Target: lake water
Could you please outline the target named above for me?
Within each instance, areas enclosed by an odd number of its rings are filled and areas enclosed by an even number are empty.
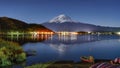
[[[113,59],[117,57],[120,57],[120,36],[114,35],[39,35],[41,36],[27,37],[27,39],[22,37],[23,38],[11,38],[8,40],[19,42],[22,46],[25,51],[30,50],[35,50],[37,54],[35,56],[31,56],[27,57],[27,59],[25,63],[27,65],[31,65],[37,63],[42,63],[50,61],[54,61],[67,60],[71,60],[76,61],[74,62],[80,61],[80,57],[83,56],[90,56],[90,55],[94,56],[95,59]]]

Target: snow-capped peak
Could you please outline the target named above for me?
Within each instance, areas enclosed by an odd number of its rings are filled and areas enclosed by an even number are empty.
[[[60,23],[69,22],[73,22],[71,18],[69,16],[62,14],[58,16],[49,21],[51,23],[55,22],[56,23]]]

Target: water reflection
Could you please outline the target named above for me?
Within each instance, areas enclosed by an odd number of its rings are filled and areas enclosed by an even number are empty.
[[[119,46],[120,48],[120,42],[118,41],[120,38],[120,36],[114,35],[68,35],[70,36],[66,35],[67,36],[63,35],[57,35],[57,34],[53,36],[42,42],[34,44],[35,43],[30,43],[23,45],[24,50],[26,50],[32,48],[36,49],[37,53],[37,55],[33,57],[29,57],[27,61],[27,64],[33,64],[29,62],[31,62],[36,63],[52,61],[63,60],[72,60],[77,61],[81,60],[78,58],[81,56],[87,56],[91,55],[98,59],[113,59],[118,56],[120,56],[120,54],[118,52],[120,51]]]
[[[21,36],[17,35],[18,36],[9,35],[11,36],[0,36],[0,38],[5,39],[3,40],[9,41],[16,42],[22,45],[26,43],[32,42],[36,43],[34,42],[41,42],[47,40],[52,37],[52,34],[42,34],[38,35],[29,35],[23,36],[25,35]]]
[[[10,41],[12,41],[20,43],[20,41],[23,41],[24,43],[33,42],[39,42],[46,41],[43,43],[50,43],[54,44],[55,43],[70,44],[79,44],[87,42],[97,41],[104,40],[115,39],[119,39],[120,37],[116,35],[81,35],[75,34],[71,35],[67,35],[55,34],[57,35],[49,34],[42,34],[38,35],[29,35],[23,36],[25,35],[21,36],[17,35],[19,36],[12,36],[14,35],[8,36],[0,36],[0,38]]]
[[[50,47],[54,48],[55,50],[58,50],[58,51],[60,54],[63,54],[67,50],[68,46],[66,46],[65,44],[58,44],[58,45],[57,44],[49,44]],[[70,46],[69,46],[70,47]]]
[[[64,35],[58,34],[58,36],[59,40],[66,41],[73,40],[77,40],[77,34],[69,35]]]
[[[49,45],[49,43],[56,44],[60,43],[65,44],[79,44],[89,42],[91,42],[103,40],[117,39],[119,39],[119,36],[115,35],[55,35],[45,41],[44,42],[44,43],[48,43]]]
[[[60,35],[54,34],[56,35],[44,35],[28,36],[21,36],[17,37],[19,36],[14,36],[2,37],[2,38],[10,41],[19,42],[19,43],[24,46],[22,46],[25,51],[30,49],[34,49],[37,53],[37,55],[32,57],[28,57],[26,63],[27,64],[29,65],[30,64],[38,63],[43,62],[47,62],[52,60],[56,61],[57,60],[80,60],[79,57],[81,56],[85,56],[92,55],[96,57],[94,58],[102,58],[102,59],[107,58],[109,59],[117,57],[115,56],[120,56],[120,54],[118,53],[120,50],[120,46],[119,46],[120,44],[119,39],[120,41],[120,36],[114,35]]]
[[[63,35],[59,34],[57,35],[56,35],[50,39],[49,39],[44,42],[48,44],[46,45],[48,45],[59,52],[60,56],[61,54],[65,54],[63,53],[68,49],[70,49],[68,48],[72,46],[70,44],[69,46],[63,43],[57,43],[61,41],[62,42],[70,42],[77,41],[77,36],[79,35],[75,34],[71,35],[73,34],[70,35]]]
[[[53,39],[49,39],[43,42],[44,44],[49,46],[56,50],[61,54],[65,53],[65,51],[69,50],[71,48],[75,45],[82,45],[84,43],[92,42],[105,40],[120,39],[120,37],[116,35],[55,35],[51,38]],[[92,48],[87,49],[90,51],[92,51]]]

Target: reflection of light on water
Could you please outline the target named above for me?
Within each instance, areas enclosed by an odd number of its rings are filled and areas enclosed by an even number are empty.
[[[88,38],[89,42],[91,40],[91,36],[88,36],[87,40]]]
[[[40,40],[38,39],[45,40],[43,39],[48,40],[46,39],[51,38],[52,34],[43,34],[39,35],[34,35],[30,37],[34,40]]]
[[[94,40],[100,40],[100,35],[95,35],[97,36],[91,35],[89,35],[87,36],[84,37],[89,41]]]
[[[22,40],[20,41],[29,40],[37,41],[42,40],[46,40],[50,38],[51,38],[52,34],[41,34],[39,35],[24,35],[26,36],[22,35],[22,36],[17,35],[13,36],[15,35],[11,35],[3,37],[4,38],[5,38],[11,41],[18,41]]]
[[[59,34],[58,36],[59,40],[65,40],[63,41],[73,40],[77,40],[77,35],[73,34],[74,35],[61,35]]]

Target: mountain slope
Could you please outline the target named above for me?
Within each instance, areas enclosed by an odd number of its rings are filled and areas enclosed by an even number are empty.
[[[27,23],[16,19],[5,17],[0,17],[0,32],[3,31],[1,32],[12,31],[33,31],[37,30],[41,31],[45,30],[43,31],[51,31],[51,30],[41,25],[37,24],[27,24]]]
[[[90,24],[89,24],[78,22],[73,21],[70,17],[64,15],[60,15],[54,18],[56,19],[52,19],[52,22],[51,20],[47,22],[41,24],[44,26],[52,30],[57,32],[62,31],[70,31],[72,32],[77,31],[75,32],[82,31],[87,31],[85,32],[92,31],[120,31],[120,28],[114,27],[112,27],[98,26]],[[64,22],[63,20],[64,18]]]
[[[46,32],[44,31],[48,32],[52,32],[52,30],[48,29],[45,27],[41,25],[35,24],[29,24],[27,30],[30,31],[37,31]]]
[[[28,26],[28,24],[24,22],[14,19],[6,17],[0,17],[0,27],[1,31],[14,30],[23,30],[27,27],[25,26]]]

